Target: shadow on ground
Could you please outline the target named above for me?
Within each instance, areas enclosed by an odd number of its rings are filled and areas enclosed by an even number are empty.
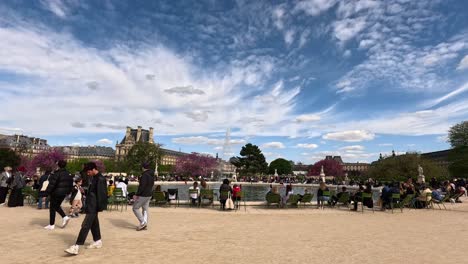
[[[122,219],[109,219],[110,223],[116,227],[130,229],[135,229],[136,227],[136,225],[129,222],[129,221]]]

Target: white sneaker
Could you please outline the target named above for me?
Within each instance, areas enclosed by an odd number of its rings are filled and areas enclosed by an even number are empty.
[[[95,241],[86,247],[88,249],[98,249],[102,248],[102,241],[100,240],[96,241]]]
[[[49,226],[45,226],[44,229],[49,230],[54,230],[55,226],[56,225],[47,225]]]
[[[78,255],[79,251],[79,246],[77,245],[73,245],[71,246],[67,249],[65,249],[65,253],[66,252],[72,255]]]
[[[69,221],[70,221],[70,217],[66,216],[65,216],[62,221],[62,228],[65,228]]]

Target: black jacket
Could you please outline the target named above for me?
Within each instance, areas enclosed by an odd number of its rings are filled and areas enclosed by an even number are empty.
[[[100,172],[98,174],[89,178],[89,185],[86,196],[85,212],[89,214],[100,212],[107,209],[107,182]]]
[[[46,191],[49,195],[54,196],[65,196],[72,192],[73,184],[73,176],[69,174],[69,172],[65,169],[60,169],[50,175],[49,180],[49,184]]]
[[[147,197],[151,197],[152,195],[154,183],[154,179],[153,174],[154,176],[154,171],[150,170],[145,170],[147,171],[144,171],[140,178],[139,185],[136,195],[136,196]]]

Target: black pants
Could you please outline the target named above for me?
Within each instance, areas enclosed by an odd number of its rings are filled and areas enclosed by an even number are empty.
[[[8,207],[24,206],[23,205],[23,198],[22,189],[13,188],[10,193],[10,195],[8,199]]]
[[[0,204],[5,203],[6,198],[8,191],[8,187],[0,187]]]
[[[100,228],[99,224],[98,213],[94,213],[90,214],[86,214],[81,227],[78,238],[77,237],[76,245],[84,245],[87,236],[90,230],[91,230],[92,235],[93,237],[93,241],[97,241],[101,239]]]
[[[62,218],[66,216],[64,212],[61,207],[61,205],[63,201],[65,198],[65,196],[51,196],[50,199],[50,206],[49,210],[50,214],[50,225],[54,225],[55,224],[55,220],[56,212],[58,212]]]

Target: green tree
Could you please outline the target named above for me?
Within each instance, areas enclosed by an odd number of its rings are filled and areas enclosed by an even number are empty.
[[[240,153],[240,157],[231,158],[231,163],[238,168],[241,175],[255,175],[265,173],[267,173],[268,169],[268,164],[265,159],[265,157],[262,153],[258,146],[249,143],[242,147]]]
[[[281,175],[293,174],[292,173],[292,166],[291,161],[286,160],[282,158],[278,158],[270,163],[269,168],[269,174],[274,174],[276,168],[278,174]]]
[[[77,159],[67,162],[67,170],[71,173],[79,172],[82,171],[83,167],[83,164],[87,163],[91,160],[84,158],[79,158],[81,159]]]
[[[21,157],[12,150],[8,149],[0,149],[0,170],[4,170],[2,169],[7,166],[13,167],[17,167],[20,163],[21,161]]]
[[[468,146],[460,146],[454,148],[450,150],[449,156],[448,158],[450,162],[450,164],[448,168],[450,172],[451,177],[456,178],[467,178],[468,176]]]
[[[460,147],[468,147],[468,121],[464,121],[451,127],[448,134],[448,140],[453,148]]]
[[[165,174],[172,173],[174,169],[174,165],[167,164],[169,165],[158,165],[158,173],[161,174]]]
[[[401,155],[393,157],[387,157],[373,163],[370,167],[368,173],[369,177],[382,181],[405,181],[409,178],[417,179],[418,173],[418,163],[424,168],[424,174],[427,180],[433,177],[440,180],[447,179],[448,177],[448,172],[443,168],[438,166],[432,161],[421,158],[420,155],[412,153],[412,154]]]
[[[155,168],[156,160],[160,160],[160,150],[157,145],[146,142],[144,143],[138,143],[133,146],[129,151],[125,160],[125,166],[124,170],[130,174],[139,175],[141,172],[141,167],[142,163],[147,162],[150,164],[150,168]]]
[[[450,151],[448,159],[450,163],[449,168],[450,173],[452,177],[468,177],[468,121],[464,121],[451,127],[448,135],[449,141],[452,147]]]

